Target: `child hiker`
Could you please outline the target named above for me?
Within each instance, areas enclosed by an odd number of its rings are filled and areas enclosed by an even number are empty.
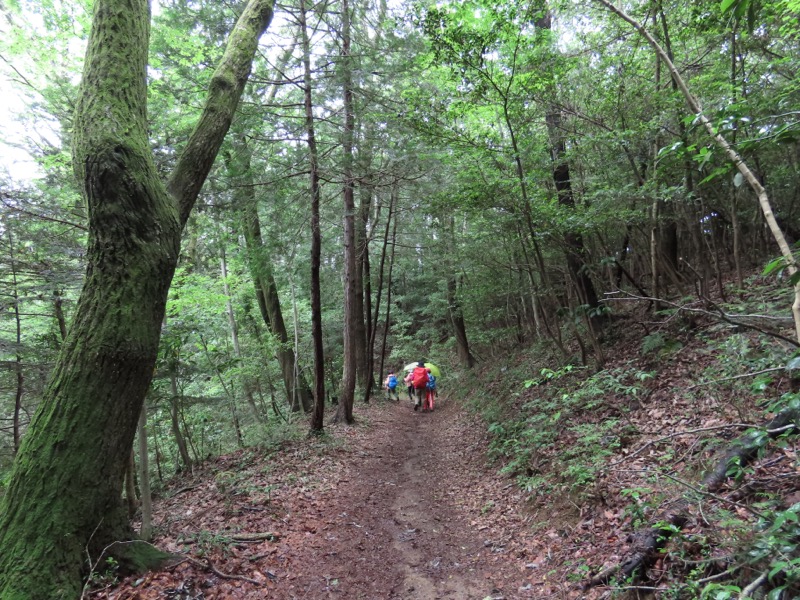
[[[413,373],[414,372],[409,372],[403,380],[407,387],[408,397],[409,395],[409,400],[413,401],[414,399]]]
[[[392,370],[390,370],[386,379],[384,383],[384,387],[386,391],[386,399],[387,401],[392,399],[392,396],[394,396],[394,400],[399,402],[398,385],[398,381],[396,376]]]

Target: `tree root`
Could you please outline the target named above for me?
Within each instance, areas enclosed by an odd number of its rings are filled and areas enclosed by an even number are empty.
[[[626,561],[605,570],[590,579],[581,586],[584,591],[596,586],[606,584],[614,577],[620,580],[627,580],[634,577],[652,564],[671,536],[685,525],[688,520],[687,510],[692,502],[689,497],[681,497],[656,520],[661,525],[638,531],[633,534],[633,550]],[[766,424],[765,429],[749,433],[735,440],[712,470],[706,474],[698,486],[697,492],[712,493],[727,480],[729,471],[732,466],[744,467],[754,460],[767,439],[773,439],[784,433],[797,434],[800,430],[797,423],[800,418],[800,408],[791,408],[783,411]]]
[[[221,571],[216,568],[210,559],[206,558],[206,563],[188,556],[185,556],[184,558],[170,567],[173,568],[178,566],[184,562],[188,562],[203,569],[209,570],[217,576],[224,579],[244,581],[259,586],[263,583],[254,579],[239,575],[228,574]]]

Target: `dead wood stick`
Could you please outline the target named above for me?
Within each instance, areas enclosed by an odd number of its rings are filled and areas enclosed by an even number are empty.
[[[264,540],[275,541],[280,539],[280,534],[273,532],[259,532],[255,533],[239,533],[229,536],[235,541],[260,541]]]
[[[627,455],[620,459],[608,465],[604,470],[608,469],[624,462],[636,456],[652,445],[655,445],[673,438],[696,433],[731,428],[751,428],[756,426],[752,424],[736,423],[731,424],[701,428],[673,433],[648,442],[632,453]]]
[[[216,534],[220,541],[245,542],[252,542],[265,540],[274,541],[280,539],[280,534],[275,532],[260,532],[248,533],[244,532],[240,533],[223,533],[225,532]],[[185,543],[192,543],[196,541],[197,537],[187,537],[180,540]]]
[[[624,562],[606,569],[583,584],[582,588],[586,590],[596,586],[605,584],[614,577],[623,580],[631,578],[652,563],[656,555],[665,545],[674,532],[680,530],[688,520],[687,510],[690,504],[690,498],[684,495],[656,521],[662,524],[633,533],[633,549],[628,559]],[[792,429],[797,430],[797,422],[800,417],[800,409],[790,408],[779,413],[763,428],[767,431],[751,432],[735,440],[715,466],[702,480],[696,488],[703,493],[711,493],[717,489],[727,480],[729,468],[735,464],[742,468],[753,461],[763,444],[763,437],[774,438],[779,434]]]

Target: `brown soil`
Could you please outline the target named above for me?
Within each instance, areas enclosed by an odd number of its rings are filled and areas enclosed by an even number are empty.
[[[549,587],[532,529],[532,518],[522,513],[522,495],[511,480],[499,478],[486,463],[484,428],[472,422],[456,404],[442,399],[432,413],[413,412],[407,398],[398,403],[379,402],[356,408],[358,425],[329,427],[333,441],[296,440],[270,456],[244,452],[222,458],[156,506],[157,546],[193,557],[165,571],[125,580],[122,584],[94,591],[91,597],[120,599],[180,598],[185,599],[242,598],[311,599],[323,598],[432,600],[437,599],[469,600],[558,597],[558,588]],[[256,533],[271,533],[270,539],[252,540]]]

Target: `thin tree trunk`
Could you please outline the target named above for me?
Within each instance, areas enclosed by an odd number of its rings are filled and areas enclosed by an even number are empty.
[[[559,205],[574,212],[575,202],[572,189],[569,165],[566,156],[566,147],[561,129],[561,114],[556,110],[551,110],[545,117],[550,138],[552,161],[552,176],[556,188]],[[595,313],[599,305],[598,298],[592,281],[586,268],[585,251],[582,235],[578,231],[566,230],[563,237],[566,250],[566,262],[571,281],[577,292],[580,304],[587,306],[592,312],[593,317],[599,316]]]
[[[710,136],[731,161],[756,195],[763,215],[773,237],[778,246],[790,274],[794,275],[798,269],[797,262],[785,237],[776,220],[766,191],[757,177],[738,153],[721,134],[716,131],[713,125],[705,115],[701,105],[691,92],[675,66],[658,43],[642,25],[607,0],[596,0],[633,26],[651,45],[668,68],[692,112],[704,127]],[[794,287],[794,302],[792,306],[796,337],[800,342],[800,281]]]
[[[139,473],[140,495],[142,514],[142,519],[139,537],[145,541],[149,541],[152,535],[152,500],[150,487],[149,466],[148,446],[147,439],[147,408],[144,404],[139,418],[138,429],[139,453]]]
[[[20,449],[22,400],[24,391],[24,376],[22,366],[22,356],[17,352],[15,356],[15,374],[16,382],[15,399],[12,420],[13,444],[13,453],[15,457]],[[21,313],[20,315],[16,257],[12,232],[10,227],[7,232],[9,241],[9,256],[12,280],[12,294],[15,325],[15,340],[17,348],[21,348],[22,341],[21,332]]]
[[[393,186],[386,223],[379,267],[374,315],[371,315],[371,335],[368,346],[368,359],[371,376],[374,380],[374,350],[384,282],[384,269],[389,236],[390,224],[395,221],[394,231],[396,231],[395,203],[397,191],[395,186]],[[386,338],[387,330],[385,328],[379,364],[379,380],[383,382]],[[389,298],[391,291],[391,278],[394,259],[394,239],[393,241],[389,269],[387,291]],[[371,392],[371,385],[365,393],[367,398]],[[387,313],[390,308],[387,303]]]
[[[128,465],[125,476],[125,484],[126,500],[128,511],[128,515],[129,519],[133,519],[138,509],[138,505],[135,486],[135,475],[136,467],[135,454],[133,449],[131,449]]]
[[[170,409],[171,428],[182,462],[183,466],[191,472],[193,466],[193,462],[188,452],[186,441],[181,430],[179,415],[180,415],[180,398],[176,368],[173,364],[170,374],[170,384],[171,388]]]
[[[380,375],[382,378],[384,371],[384,358],[386,354],[386,349],[389,329],[391,322],[392,290],[392,277],[395,258],[397,223],[398,220],[396,216],[392,219],[392,210],[390,210],[389,221],[393,219],[392,230],[392,239],[388,278],[387,293],[387,304],[383,335],[381,348]],[[376,307],[376,323],[377,325],[378,310]]]
[[[470,350],[463,313],[458,295],[458,286],[455,267],[449,269],[449,273],[447,277],[447,291],[448,313],[455,339],[457,352],[461,365],[470,370],[475,364],[475,360]],[[451,257],[454,255],[456,246],[454,226],[454,216],[449,217],[448,238],[450,246],[449,253]]]
[[[208,345],[204,337],[200,334],[199,339],[209,366],[213,369],[216,375],[217,379],[225,394],[231,414],[231,421],[236,435],[238,446],[243,449],[244,443],[236,402],[235,396],[226,382],[220,369],[216,363],[209,350]]]
[[[226,300],[226,309],[234,355],[239,362],[242,363],[242,356],[238,332],[238,328],[233,307],[228,280],[228,275],[226,255],[223,245],[220,251],[220,266],[223,283],[223,289]],[[255,418],[259,423],[263,423],[264,420],[255,402],[253,395],[253,387],[247,375],[242,375],[242,383],[244,396]]]
[[[369,387],[369,382],[367,351],[368,342],[366,321],[370,318],[366,316],[365,307],[365,273],[368,269],[368,249],[367,224],[371,203],[371,190],[366,190],[362,183],[359,196],[360,200],[357,215],[354,220],[356,253],[356,267],[354,271],[354,290],[353,294],[354,306],[354,344],[356,367],[356,377],[357,385],[363,388]],[[368,394],[363,397],[368,400]]]
[[[305,125],[309,155],[309,173],[311,196],[311,303],[312,339],[314,358],[314,408],[310,424],[310,434],[322,434],[324,427],[325,385],[325,371],[322,320],[320,269],[321,265],[320,182],[318,168],[318,160],[313,111],[311,70],[309,41],[306,18],[306,9],[305,0],[300,0],[300,10],[304,73],[304,93]]]

